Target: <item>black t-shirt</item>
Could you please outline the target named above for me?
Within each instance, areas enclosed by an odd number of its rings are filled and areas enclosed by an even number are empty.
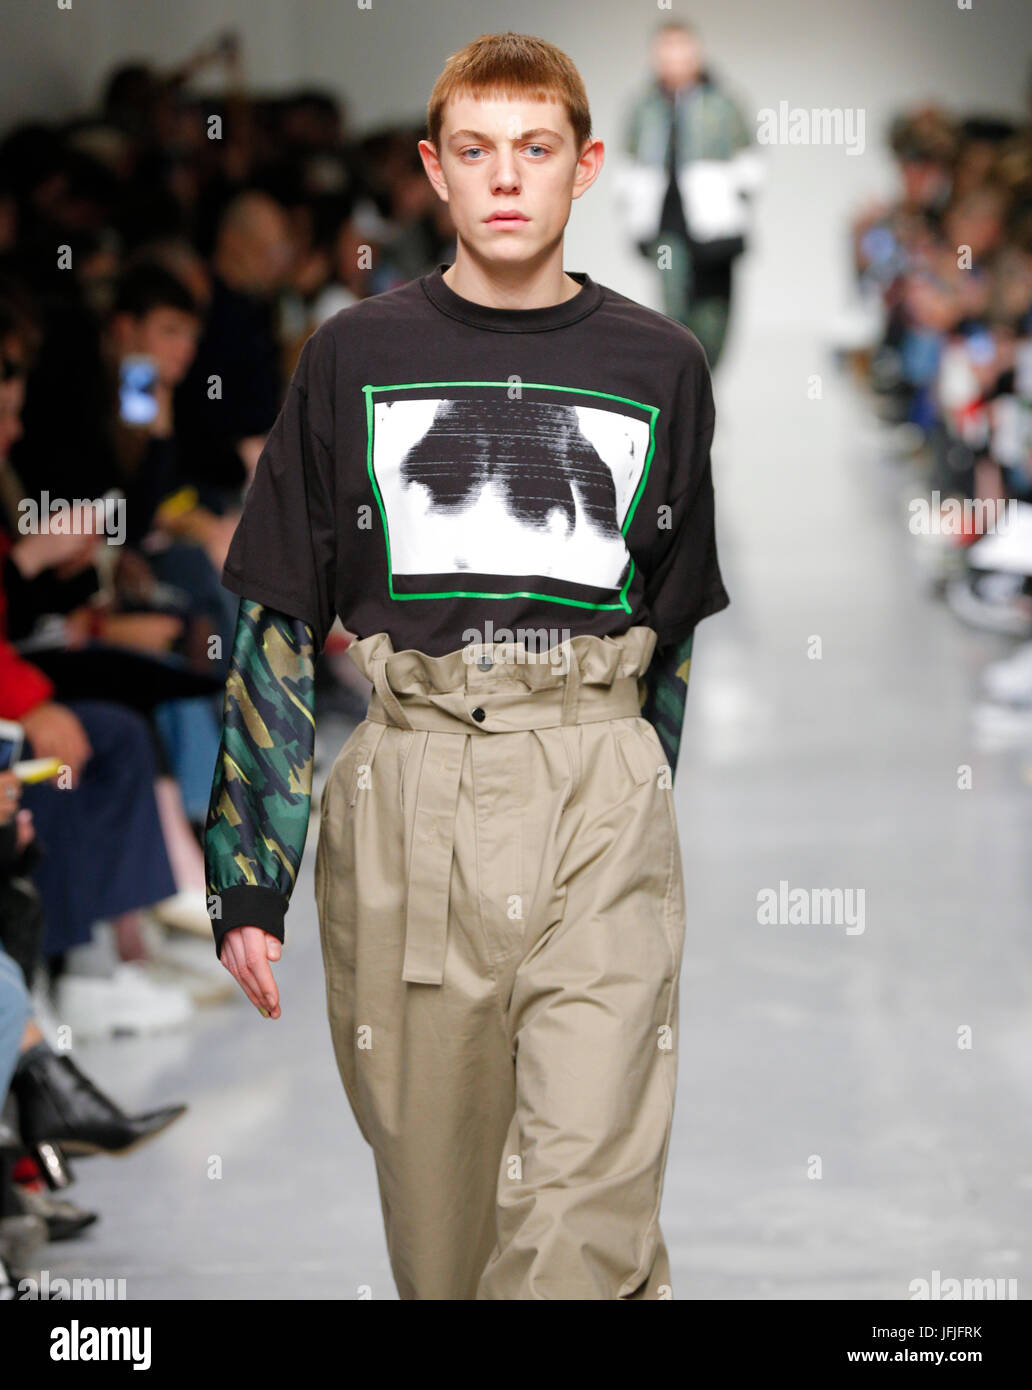
[[[704,351],[685,326],[577,273],[580,292],[558,305],[518,310],[480,305],[458,295],[445,283],[441,264],[424,277],[343,308],[307,340],[244,504],[221,577],[230,590],[312,624],[320,650],[336,614],[360,638],[384,630],[397,650],[418,649],[436,657],[474,642],[523,641],[538,651],[582,633],[616,636],[635,624],[654,627],[660,646],[686,637],[701,619],[729,605],[716,554],[710,448],[714,423],[713,395]]]

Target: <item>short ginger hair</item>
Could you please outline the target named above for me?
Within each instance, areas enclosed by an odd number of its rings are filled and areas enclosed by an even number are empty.
[[[427,110],[427,138],[440,154],[440,138],[445,107],[449,100],[462,96],[480,99],[495,96],[511,99],[521,97],[540,101],[559,100],[564,106],[573,129],[578,153],[591,134],[591,119],[586,89],[579,72],[568,56],[556,46],[538,37],[508,31],[501,34],[483,34],[449,57],[431,92]]]

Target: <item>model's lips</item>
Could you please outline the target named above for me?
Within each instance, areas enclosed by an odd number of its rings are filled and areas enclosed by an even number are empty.
[[[525,222],[529,220],[521,213],[513,211],[511,212],[498,212],[492,215],[486,220],[489,224],[494,223],[508,223]]]

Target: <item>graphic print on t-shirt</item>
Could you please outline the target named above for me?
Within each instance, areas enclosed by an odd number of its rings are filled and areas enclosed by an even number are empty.
[[[657,407],[601,392],[524,382],[427,382],[383,387],[366,386],[369,474],[384,525],[391,598],[424,599],[459,596],[502,598],[525,596],[588,608],[630,610],[626,596],[635,568],[624,538],[646,481],[653,452]]]

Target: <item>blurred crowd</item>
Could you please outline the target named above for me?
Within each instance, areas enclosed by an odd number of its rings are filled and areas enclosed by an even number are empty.
[[[1032,123],[949,111],[933,105],[903,112],[893,122],[888,136],[898,176],[898,194],[888,203],[863,208],[851,227],[856,283],[869,327],[847,346],[880,417],[890,427],[893,450],[911,463],[921,486],[908,505],[908,522],[938,593],[961,622],[1014,639],[1013,649],[984,667],[980,676],[984,706],[998,706],[1020,731],[1032,715]]]
[[[0,1102],[0,1298],[43,1241],[71,1237],[98,1217],[68,1200],[72,1158],[125,1151],[167,1129],[185,1106],[131,1115],[96,1085],[74,1058],[81,1039],[186,1027],[209,1000],[243,998],[215,957],[205,898],[203,835],[238,601],[218,578],[250,479],[304,340],[335,311],[454,259],[454,227],[425,176],[416,148],[423,120],[352,138],[340,99],[310,89],[265,99],[245,90],[239,42],[230,33],[204,48],[172,73],[134,62],[110,73],[97,109],[65,122],[22,124],[0,138]],[[317,699],[361,718],[360,694],[338,680],[349,635],[338,626],[318,667]]]

